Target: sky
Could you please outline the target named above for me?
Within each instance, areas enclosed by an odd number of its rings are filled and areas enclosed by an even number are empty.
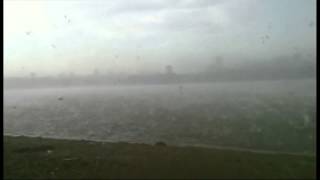
[[[165,65],[172,65],[176,73],[198,72],[203,70],[215,61],[217,56],[222,57],[225,64],[239,64],[247,60],[262,61],[299,53],[305,57],[316,57],[316,0],[134,0],[55,0],[4,0],[4,76],[28,76],[32,71],[40,76],[55,75],[63,73],[90,74],[96,69],[103,73],[139,73],[164,72]]]

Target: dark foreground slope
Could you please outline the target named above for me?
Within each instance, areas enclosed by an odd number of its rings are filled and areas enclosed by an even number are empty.
[[[4,174],[5,178],[88,178],[92,179],[101,178],[207,178],[291,178],[315,178],[315,157],[310,157],[297,155],[269,154],[223,150],[189,147],[173,147],[161,145],[130,144],[128,143],[107,143],[83,141],[46,139],[40,138],[16,137],[4,136]]]

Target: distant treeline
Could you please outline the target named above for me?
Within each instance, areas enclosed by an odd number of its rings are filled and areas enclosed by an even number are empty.
[[[46,77],[12,77],[4,79],[4,88],[21,88],[44,87],[57,87],[72,86],[103,85],[115,85],[126,84],[130,85],[137,84],[168,84],[205,82],[228,81],[240,81],[263,80],[293,79],[310,78],[316,77],[316,61],[298,61],[287,63],[283,61],[278,63],[270,62],[266,62],[254,64],[244,65],[236,67],[212,68],[204,72],[184,74],[176,73],[151,74],[121,75],[102,75],[96,74],[85,76]]]

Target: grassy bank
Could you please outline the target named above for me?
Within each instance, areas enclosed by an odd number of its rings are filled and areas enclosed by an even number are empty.
[[[227,150],[220,150],[204,148],[186,147],[175,147],[160,145],[155,145],[120,143],[107,143],[84,141],[50,139],[23,137],[18,137],[4,136],[4,178],[54,178],[124,178],[287,178],[315,178],[315,157],[300,156],[296,155],[265,154]]]

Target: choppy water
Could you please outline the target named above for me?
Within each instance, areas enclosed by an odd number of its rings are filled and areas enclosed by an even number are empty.
[[[120,141],[153,143],[157,141],[164,141],[169,144],[182,145],[227,146],[233,147],[294,152],[313,152],[315,135],[316,87],[315,80],[292,80],[288,81],[269,81],[199,84],[167,85],[96,87],[54,88],[46,89],[4,90],[4,133],[8,134],[77,139],[86,139],[110,141]]]

